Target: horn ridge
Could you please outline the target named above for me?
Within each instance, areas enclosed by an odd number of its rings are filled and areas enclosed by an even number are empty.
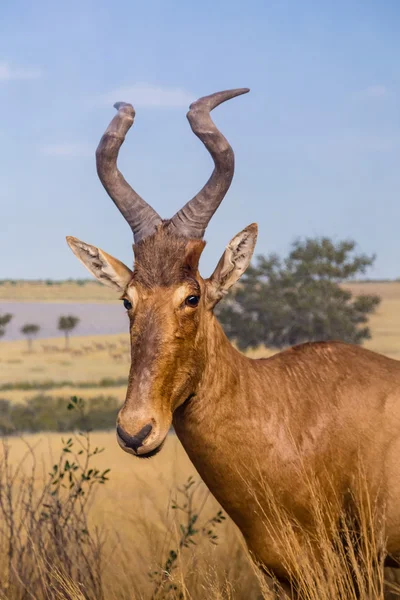
[[[229,143],[213,122],[209,112],[225,101],[249,92],[249,88],[240,88],[215,93],[201,98],[191,104],[187,115],[192,131],[203,143],[214,160],[214,169],[212,175],[199,193],[174,215],[170,222],[170,227],[175,228],[180,235],[191,238],[202,238],[210,220],[225,196],[231,184],[234,172],[234,153]]]
[[[98,176],[106,191],[130,226],[134,236],[135,244],[154,232],[161,219],[157,212],[129,185],[117,167],[117,161],[120,148],[124,141],[126,136],[134,121],[135,111],[132,105],[124,102],[116,102],[114,106],[117,112],[102,137],[96,151],[96,163]]]

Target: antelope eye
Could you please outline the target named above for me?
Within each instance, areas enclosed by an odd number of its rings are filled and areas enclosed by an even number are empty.
[[[124,306],[126,310],[128,310],[132,309],[132,305],[130,301],[125,298],[124,297],[123,302]]]
[[[190,307],[193,308],[197,307],[199,303],[200,299],[200,297],[195,295],[189,295],[185,300],[185,304]]]

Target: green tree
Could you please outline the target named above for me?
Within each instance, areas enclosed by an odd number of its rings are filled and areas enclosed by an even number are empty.
[[[227,298],[218,310],[219,317],[228,336],[244,349],[264,344],[270,347],[279,348],[309,341],[341,340],[346,342],[359,344],[371,337],[367,324],[369,316],[380,303],[379,296],[367,295],[354,297],[352,293],[341,286],[342,282],[355,279],[373,264],[375,257],[355,253],[355,241],[334,242],[328,238],[309,239],[294,242],[288,257],[283,260],[273,254],[267,257],[258,255],[256,265],[249,267],[233,296]]]
[[[0,337],[4,336],[5,332],[6,325],[10,322],[13,316],[13,315],[9,313],[4,313],[6,314],[0,314]]]
[[[69,336],[71,331],[76,327],[80,320],[78,317],[71,315],[65,316],[60,316],[58,322],[58,329],[64,332],[65,338],[65,349],[69,349]]]
[[[38,333],[40,329],[40,325],[34,324],[29,323],[24,325],[21,329],[21,333],[27,337],[28,347],[28,351],[30,352],[32,351],[32,347],[33,339]]]

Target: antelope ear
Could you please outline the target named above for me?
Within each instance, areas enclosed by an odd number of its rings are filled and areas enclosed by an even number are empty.
[[[74,237],[67,236],[67,242],[73,252],[89,271],[102,283],[112,288],[121,293],[123,293],[131,280],[133,275],[132,271],[119,260],[109,255],[100,249],[91,245],[85,243]]]
[[[258,229],[257,224],[253,223],[240,232],[230,241],[215,270],[211,277],[206,281],[207,289],[207,299],[211,308],[220,300],[243,274],[247,268],[251,260],[257,239]]]

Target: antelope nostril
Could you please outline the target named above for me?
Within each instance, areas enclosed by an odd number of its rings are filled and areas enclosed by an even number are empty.
[[[128,435],[118,424],[117,428],[117,432],[119,436],[123,441],[126,445],[126,446],[135,451],[141,446],[152,430],[152,425],[148,424],[141,429],[136,435],[132,436]]]

